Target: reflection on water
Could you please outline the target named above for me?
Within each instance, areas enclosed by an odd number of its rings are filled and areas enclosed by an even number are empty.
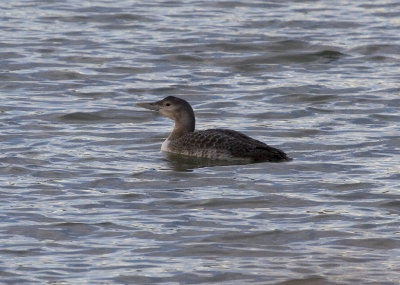
[[[398,2],[389,0],[367,3],[359,1],[292,1],[288,4],[262,1],[192,1],[184,4],[171,1],[52,1],[16,1],[1,1],[0,79],[0,253],[3,258],[0,281],[9,284],[84,284],[88,283],[175,284],[395,284],[400,280],[399,207],[399,88],[398,76],[399,64]],[[135,107],[134,102],[159,100],[169,95],[185,98],[195,109],[198,129],[219,128],[234,129],[287,152],[294,160],[289,163],[266,163],[242,164],[185,157],[160,153],[160,146],[172,128],[171,121]]]
[[[208,159],[206,158],[192,157],[171,153],[164,153],[167,159],[167,161],[171,169],[175,171],[192,171],[197,168],[210,167],[219,166],[238,165],[242,165],[247,164],[249,162],[237,160],[239,161],[217,160]]]

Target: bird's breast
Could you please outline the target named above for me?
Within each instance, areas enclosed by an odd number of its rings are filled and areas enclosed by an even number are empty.
[[[170,152],[170,147],[169,149],[170,141],[168,138],[162,143],[161,150],[161,151],[168,152]]]

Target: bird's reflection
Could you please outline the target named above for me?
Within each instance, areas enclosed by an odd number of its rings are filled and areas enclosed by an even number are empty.
[[[165,159],[168,163],[171,169],[178,171],[187,171],[189,172],[194,170],[194,169],[206,167],[222,166],[235,165],[240,165],[247,164],[250,162],[242,161],[238,161],[216,160],[211,159],[196,157],[191,157],[178,154],[170,153],[165,153],[166,159]]]

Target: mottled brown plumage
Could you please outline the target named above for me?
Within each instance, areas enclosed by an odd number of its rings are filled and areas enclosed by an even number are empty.
[[[264,162],[262,161],[274,162],[287,161],[291,159],[282,151],[234,130],[222,129],[212,129],[200,131],[195,131],[195,119],[193,110],[188,102],[177,97],[169,96],[162,100],[154,103],[138,103],[139,106],[160,112],[161,114],[174,120],[175,126],[169,137],[163,144],[161,149],[164,151],[190,156],[226,160],[245,160],[251,162]]]

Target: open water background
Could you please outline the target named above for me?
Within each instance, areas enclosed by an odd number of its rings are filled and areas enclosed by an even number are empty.
[[[15,0],[0,2],[0,280],[4,284],[308,284],[398,284],[400,275],[400,2],[393,0],[363,1],[221,1],[147,1]],[[172,127],[172,121],[135,106],[135,102],[158,100],[169,95],[181,97],[192,103],[197,115],[198,128],[233,128],[286,151],[294,160],[288,163],[265,163],[242,165],[214,165],[182,160],[160,153],[159,149]]]

